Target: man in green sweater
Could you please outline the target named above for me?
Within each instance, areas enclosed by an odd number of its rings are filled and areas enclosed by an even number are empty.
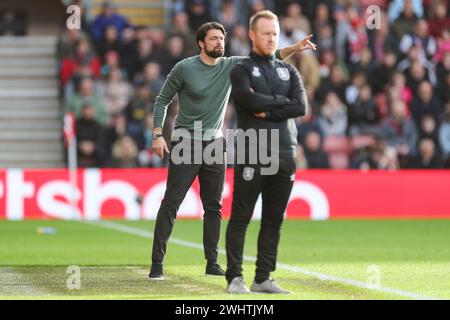
[[[221,130],[223,125],[226,107],[231,91],[230,72],[237,63],[246,57],[223,57],[226,33],[224,28],[220,23],[210,22],[199,27],[196,34],[196,41],[200,50],[200,54],[183,60],[176,64],[169,74],[164,85],[156,99],[154,109],[153,150],[160,158],[169,153],[169,165],[166,191],[156,218],[152,255],[152,263],[149,275],[150,280],[164,280],[163,261],[166,251],[167,243],[173,228],[178,209],[197,175],[200,185],[200,195],[204,210],[203,244],[205,257],[207,261],[205,274],[224,276],[225,272],[217,262],[221,220],[221,201],[225,177],[226,161],[225,141]],[[179,109],[172,138],[172,149],[170,152],[162,133],[162,130],[168,106],[178,93]],[[186,138],[186,132],[190,133],[191,138],[183,139],[183,153],[190,153],[192,159],[202,157],[204,148],[222,150],[220,155],[215,154],[215,160],[212,164],[204,159],[186,163],[173,160],[178,156],[173,153],[182,136]],[[310,36],[291,46],[277,51],[276,56],[283,59],[295,52],[304,50],[309,46],[307,42]],[[273,107],[285,104],[285,98],[273,95]]]

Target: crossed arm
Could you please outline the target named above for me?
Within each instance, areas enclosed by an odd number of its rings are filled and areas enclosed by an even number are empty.
[[[283,121],[287,119],[305,115],[307,106],[307,99],[302,80],[298,72],[294,70],[291,74],[291,89],[288,97],[280,95],[269,95],[256,92],[252,89],[251,85],[250,74],[243,66],[237,65],[232,71],[230,77],[233,89],[233,98],[244,108],[251,113],[253,113],[256,117],[263,118],[274,121]]]
[[[231,80],[235,98],[249,111],[253,113],[255,117],[276,121],[283,121],[287,119],[305,115],[308,107],[306,95],[302,79],[297,71],[291,72],[292,82],[291,91],[288,98],[280,95],[273,96],[265,95],[260,93],[256,93],[251,87],[251,83],[247,72],[247,77],[243,77],[240,72],[245,71],[237,67],[231,73]],[[280,57],[284,59],[296,52],[299,52],[310,49],[316,51],[317,45],[310,41],[314,34],[311,34],[293,45],[279,50]]]

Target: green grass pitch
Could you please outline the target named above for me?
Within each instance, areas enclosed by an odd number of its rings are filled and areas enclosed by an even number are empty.
[[[450,220],[420,220],[404,221],[394,220],[356,221],[344,220],[319,222],[307,221],[284,221],[278,259],[279,265],[273,275],[283,287],[291,291],[291,295],[272,295],[258,294],[237,296],[225,294],[225,278],[204,275],[205,262],[201,248],[202,234],[202,221],[178,220],[175,225],[165,262],[166,281],[153,282],[147,281],[154,221],[104,221],[88,223],[73,221],[24,221],[20,222],[0,221],[0,299],[221,299],[231,300],[244,299],[291,299],[295,300],[314,299],[450,299]],[[250,286],[254,273],[254,262],[250,260],[256,255],[256,241],[260,223],[254,220],[247,231],[245,253],[249,257],[244,264],[244,278]],[[80,271],[80,289],[69,289],[67,283],[70,276],[67,272],[68,266],[78,266]],[[57,234],[39,234],[35,231],[39,227],[54,227]],[[224,220],[220,248],[224,248],[226,222]],[[226,266],[226,259],[222,250],[219,259],[221,265]]]

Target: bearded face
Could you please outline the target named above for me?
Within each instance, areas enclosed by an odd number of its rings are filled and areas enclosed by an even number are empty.
[[[222,57],[224,54],[225,41],[225,37],[224,35],[220,30],[216,29],[212,29],[208,31],[206,36],[203,42],[203,46],[202,48],[204,51],[209,57],[216,58]]]

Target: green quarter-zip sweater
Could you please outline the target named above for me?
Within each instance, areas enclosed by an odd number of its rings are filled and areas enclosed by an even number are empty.
[[[154,128],[162,128],[166,115],[168,106],[178,92],[179,105],[179,109],[175,125],[175,129],[186,129],[192,133],[194,129],[198,129],[201,121],[201,131],[202,137],[193,136],[194,139],[211,140],[222,136],[222,129],[226,108],[231,91],[230,72],[235,65],[248,57],[221,57],[216,65],[208,65],[201,61],[200,56],[198,55],[182,60],[173,67],[156,99],[154,109]],[[172,139],[178,139],[176,130],[173,135]],[[280,49],[276,53],[277,58],[280,58]],[[193,128],[196,121],[197,127]]]

